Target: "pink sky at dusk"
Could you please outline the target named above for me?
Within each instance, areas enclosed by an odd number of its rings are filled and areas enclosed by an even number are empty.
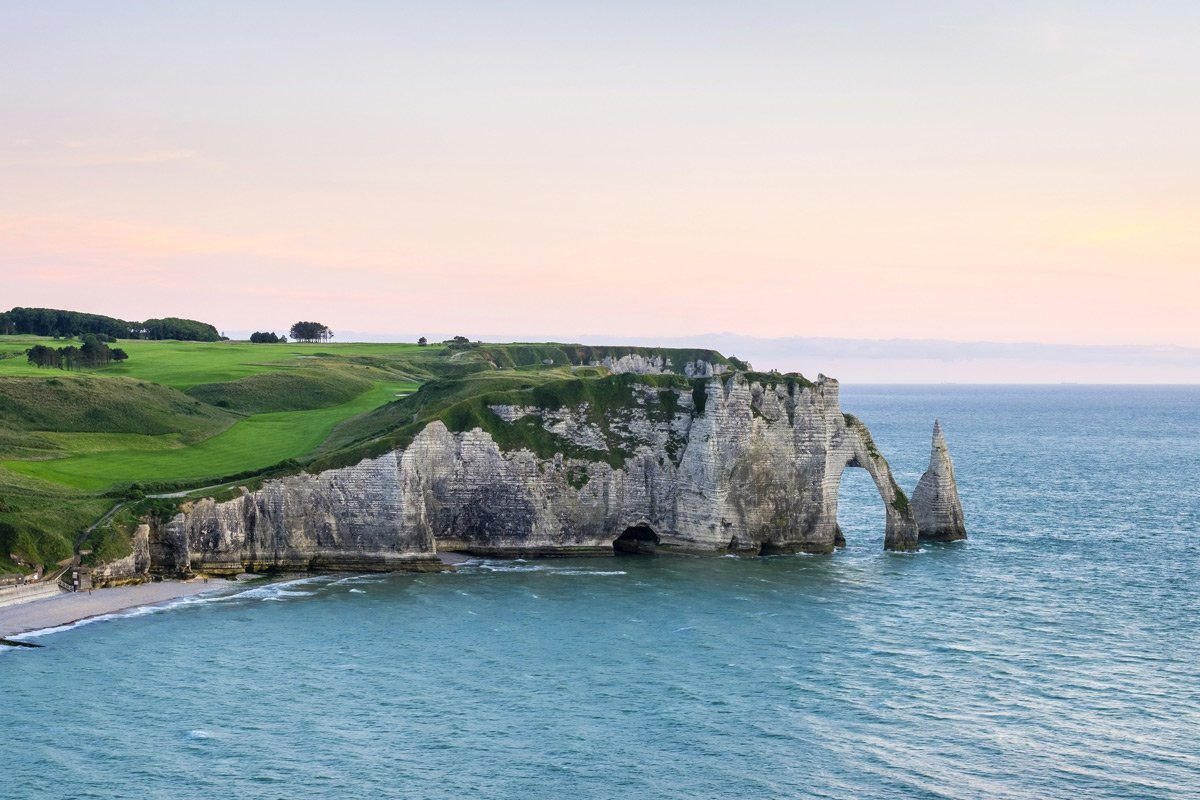
[[[284,327],[302,317],[367,335],[681,337],[724,331],[755,337],[817,337],[1200,347],[1200,108],[1200,12],[1193,4],[995,3],[785,3],[606,4],[358,3],[152,4],[16,2],[0,7],[0,305],[71,307],[131,319],[171,315],[199,318],[231,331]]]

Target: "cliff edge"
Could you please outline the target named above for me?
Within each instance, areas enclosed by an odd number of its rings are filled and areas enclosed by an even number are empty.
[[[832,552],[840,543],[837,515],[840,480],[846,467],[864,468],[873,478],[886,514],[883,547],[897,551],[916,551],[920,532],[919,508],[944,508],[944,504],[909,503],[863,423],[840,410],[838,381],[822,376],[814,383],[799,376],[740,372],[724,375],[705,370],[700,377],[625,374],[470,399],[468,405],[425,425],[406,445],[352,466],[273,479],[228,501],[198,500],[153,527],[150,548],[154,568],[167,573],[229,573],[275,569],[437,569],[439,550],[492,556],[610,555],[616,551],[767,554]],[[943,497],[953,471],[940,471],[933,498]]]

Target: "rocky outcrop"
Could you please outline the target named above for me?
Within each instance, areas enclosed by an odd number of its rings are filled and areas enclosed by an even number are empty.
[[[345,468],[313,475],[302,474],[268,482],[261,489],[221,503],[207,498],[187,506],[165,525],[159,525],[155,543],[156,564],[166,573],[185,574],[192,571],[214,574],[231,574],[270,570],[432,570],[440,568],[424,504],[424,481],[416,471],[417,452],[397,451]]]
[[[131,553],[124,557],[93,567],[91,575],[92,585],[96,587],[116,586],[143,583],[150,580],[151,557],[150,548],[150,524],[143,523],[137,526],[131,538]]]
[[[630,382],[610,385],[629,389],[619,404],[541,408],[531,405],[492,405],[493,426],[536,424],[555,448],[499,446],[498,437],[480,428],[454,433],[439,421],[427,425],[407,447],[347,468],[277,479],[229,501],[199,500],[154,531],[151,557],[162,571],[227,573],[268,569],[434,569],[438,549],[502,556],[612,554],[615,541],[632,530],[635,552],[829,553],[839,544],[838,491],[845,467],[863,467],[873,478],[886,511],[885,548],[906,551],[918,548],[918,520],[863,423],[839,410],[838,381],[822,377],[816,384],[790,376],[755,382],[738,373],[694,385]]]
[[[931,454],[929,466],[922,476],[913,495],[912,504],[917,519],[920,540],[939,541],[953,541],[967,538],[963,512],[957,489],[952,462],[950,458],[940,423],[935,421],[933,430]]]
[[[701,359],[686,361],[680,366],[674,365],[671,359],[660,355],[645,355],[634,352],[615,358],[611,356],[592,361],[591,366],[606,368],[614,374],[656,375],[661,374],[682,374],[689,378],[705,378],[723,374],[727,369],[724,364],[711,362]]]

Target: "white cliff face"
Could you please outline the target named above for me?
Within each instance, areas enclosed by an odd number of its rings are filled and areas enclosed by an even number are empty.
[[[131,553],[127,556],[95,567],[92,572],[92,582],[95,587],[116,586],[131,583],[140,583],[148,579],[148,573],[151,566],[150,547],[150,525],[141,523],[135,530],[131,538]]]
[[[646,356],[636,353],[631,353],[615,359],[611,355],[592,362],[591,366],[607,368],[612,374],[635,374],[639,375],[682,374],[689,378],[705,378],[723,374],[726,370],[726,365],[719,363],[714,364],[700,359],[684,363],[677,367],[670,360],[658,355]]]
[[[519,406],[493,406],[500,420],[511,422],[532,415],[575,456],[538,457],[531,449],[502,450],[484,429],[454,433],[439,422],[431,423],[405,448],[345,469],[281,478],[228,502],[199,501],[159,528],[152,546],[156,566],[166,571],[226,572],[267,569],[370,569],[435,568],[437,549],[489,555],[612,554],[614,541],[630,528],[647,528],[661,551],[762,553],[831,552],[837,543],[837,505],[841,474],[848,465],[865,468],[874,478],[887,511],[886,548],[916,550],[918,524],[864,425],[840,412],[836,380],[763,385],[738,374],[725,380],[710,378],[703,393],[633,384],[629,406],[603,409],[602,426],[587,404],[551,410]]]
[[[921,478],[913,495],[912,502],[922,540],[941,541],[953,541],[967,538],[964,516],[955,480],[953,466],[939,421],[935,421],[929,466]]]
[[[379,570],[437,568],[431,530],[425,522],[419,476],[415,475],[411,455],[397,451],[345,468],[313,475],[303,474],[268,482],[260,490],[220,504],[208,498],[193,504],[164,525],[151,549],[156,565],[167,571],[226,573],[272,569],[298,570],[317,569]]]

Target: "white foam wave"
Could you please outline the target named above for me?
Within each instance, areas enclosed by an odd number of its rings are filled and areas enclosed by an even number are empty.
[[[305,591],[296,591],[295,587],[311,584],[330,583],[330,576],[312,576],[271,583],[211,599],[211,602],[256,599],[266,601],[283,601],[290,597],[307,597],[314,596],[317,592]]]
[[[577,568],[567,568],[535,563],[529,563],[519,559],[511,561],[484,561],[471,565],[487,572],[508,573],[544,573],[550,575],[581,576],[617,576],[629,574],[622,570],[597,570]]]
[[[85,625],[117,619],[134,618],[189,606],[228,602],[249,599],[281,602],[290,597],[304,597],[313,596],[315,592],[294,591],[288,587],[312,583],[329,581],[327,576],[307,576],[300,578],[279,582],[240,591],[225,591],[215,587],[213,593],[176,598],[162,602],[138,606],[93,616],[60,625],[23,633],[21,638],[34,638],[76,629]]]
[[[482,562],[477,566],[481,569],[491,572],[536,572],[547,571],[545,566],[534,564],[522,564],[502,562]]]
[[[354,574],[331,581],[330,585],[334,586],[351,585],[369,583],[375,583],[386,579],[387,575],[373,574]]]
[[[629,574],[627,572],[618,570],[613,571],[575,569],[552,569],[548,571],[553,574],[577,576],[575,575],[598,576],[620,576]]]
[[[353,588],[349,589],[349,593],[351,593],[366,594],[365,590],[360,589],[356,588]]]
[[[21,638],[34,638],[71,630],[95,623],[118,619],[126,619],[149,615],[185,606],[200,604],[228,599],[231,595],[198,595],[177,598],[153,604],[138,606],[93,616],[63,624],[20,634]]]

